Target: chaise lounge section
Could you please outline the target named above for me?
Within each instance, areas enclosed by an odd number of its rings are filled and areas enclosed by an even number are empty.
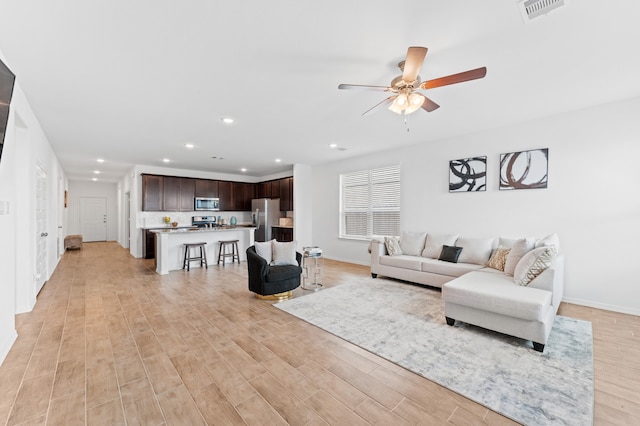
[[[432,235],[431,242],[427,233],[404,233],[397,246],[386,237],[385,242],[374,240],[371,244],[371,273],[374,278],[380,275],[435,287],[441,288],[447,324],[454,325],[456,320],[531,341],[535,350],[542,352],[550,334],[563,294],[564,256],[558,255],[559,241],[555,233],[539,240],[532,238],[518,239],[490,238],[480,239],[460,238],[456,235]],[[442,244],[437,258],[428,257],[437,252],[437,245],[444,241],[450,244]],[[403,239],[410,242],[401,245]]]

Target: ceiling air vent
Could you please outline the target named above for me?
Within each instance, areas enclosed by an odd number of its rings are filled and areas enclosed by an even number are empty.
[[[525,22],[528,22],[540,16],[548,13],[553,10],[565,5],[570,0],[526,0],[519,3],[519,6]]]

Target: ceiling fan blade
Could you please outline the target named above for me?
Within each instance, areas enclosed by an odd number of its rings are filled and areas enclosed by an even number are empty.
[[[421,84],[420,87],[423,89],[430,89],[439,87],[458,83],[481,78],[485,77],[486,73],[486,67],[483,67],[475,69],[455,74],[427,81]]]
[[[392,103],[397,96],[398,95],[394,95],[387,98],[382,101],[363,113],[362,116],[369,115],[373,113],[378,111],[384,107]]]
[[[425,95],[425,100],[421,106],[425,111],[430,112],[431,112],[439,108],[440,106],[427,97]]]
[[[428,48],[422,47],[409,47],[407,53],[404,66],[402,78],[405,82],[412,82],[416,80],[427,53]]]
[[[377,86],[365,85],[343,84],[338,85],[338,89],[353,90],[363,90],[384,91],[388,91],[391,89],[387,86]]]

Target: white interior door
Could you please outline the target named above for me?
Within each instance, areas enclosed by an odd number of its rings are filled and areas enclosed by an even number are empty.
[[[38,294],[45,282],[47,275],[47,239],[48,235],[47,226],[47,174],[43,168],[38,165],[36,167],[36,200],[35,204],[36,210],[36,237],[35,282],[35,294]]]
[[[107,241],[107,226],[106,203],[106,198],[100,197],[80,197],[80,227],[84,242]]]

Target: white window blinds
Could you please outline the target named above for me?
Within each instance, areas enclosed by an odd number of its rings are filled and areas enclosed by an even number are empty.
[[[373,236],[392,235],[399,235],[400,223],[400,165],[392,166],[344,174],[341,175],[341,222],[340,237],[369,238]]]

